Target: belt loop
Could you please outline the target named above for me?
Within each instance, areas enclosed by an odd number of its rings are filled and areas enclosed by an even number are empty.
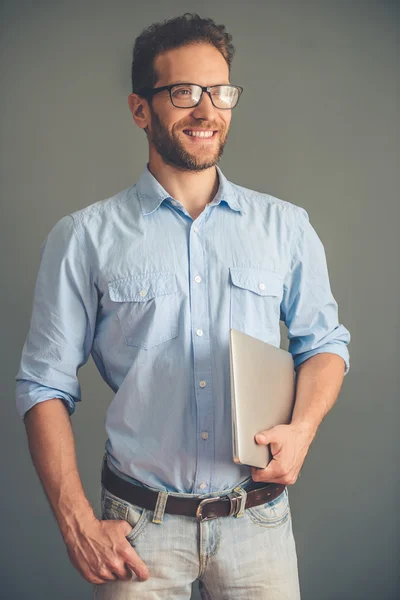
[[[153,523],[161,524],[163,520],[165,508],[167,502],[168,496],[168,492],[164,491],[160,491],[158,494],[156,505],[154,510]]]
[[[239,508],[238,513],[233,515],[237,518],[242,517],[244,516],[245,504],[246,504],[247,496],[247,491],[238,485],[234,490],[236,492],[240,495],[240,504]]]

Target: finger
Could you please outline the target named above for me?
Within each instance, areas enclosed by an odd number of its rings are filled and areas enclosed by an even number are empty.
[[[96,576],[104,580],[105,581],[115,581],[117,578],[113,572],[108,568],[105,566],[103,566],[96,572]]]
[[[257,443],[265,445],[278,441],[277,433],[274,427],[270,429],[258,432],[255,436],[255,440]]]
[[[254,476],[256,481],[274,482],[284,476],[284,471],[281,466],[276,461],[272,460],[265,469],[258,469],[254,471]]]
[[[114,576],[118,579],[126,580],[130,580],[132,577],[132,572],[130,568],[126,565],[123,557],[119,555],[118,558],[114,558],[108,565],[108,567],[112,574]]]
[[[85,578],[89,583],[98,584],[102,584],[106,583],[106,580],[100,578],[94,575],[89,576],[91,577],[85,577]]]
[[[252,479],[256,482],[273,483],[286,484],[286,481],[285,476],[274,477],[267,475],[258,475],[260,476],[255,475]]]
[[[123,568],[122,568],[117,571],[113,571],[113,574],[119,579],[126,581],[130,580],[132,577],[132,570],[124,564]]]
[[[137,554],[130,545],[130,552],[125,552],[124,558],[125,562],[129,568],[131,568],[134,572],[140,579],[145,580],[149,578],[149,572],[147,567],[145,563],[141,559],[138,554]]]

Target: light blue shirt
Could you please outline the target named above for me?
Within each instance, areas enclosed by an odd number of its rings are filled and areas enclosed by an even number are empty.
[[[345,373],[349,372],[349,331],[338,322],[338,306],[331,292],[324,248],[303,207],[230,183],[218,167],[219,187],[217,194],[194,221],[182,204],[171,197],[145,167],[137,183],[116,195],[65,216],[55,224],[40,247],[41,260],[34,293],[33,312],[16,379],[16,403],[21,418],[35,404],[55,397],[63,399],[71,415],[82,397],[77,372],[91,354],[99,372],[115,394],[106,414],[106,451],[109,464],[118,473],[135,483],[172,492],[204,494],[233,487],[251,476],[250,467],[234,464],[232,457],[229,352],[229,329],[234,328],[279,347],[281,319],[288,328],[289,349],[296,367],[318,353],[331,352],[343,357]]]

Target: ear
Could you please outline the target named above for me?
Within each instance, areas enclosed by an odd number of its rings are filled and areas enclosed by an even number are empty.
[[[134,120],[135,122],[140,128],[145,129],[148,125],[148,104],[146,100],[135,93],[131,93],[128,97],[128,104]]]

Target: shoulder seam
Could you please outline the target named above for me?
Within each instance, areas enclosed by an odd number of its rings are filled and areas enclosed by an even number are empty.
[[[301,223],[296,221],[296,234],[293,241],[292,250],[291,248],[292,257],[290,265],[290,271],[293,270],[295,258],[297,254],[300,238],[300,236],[303,230]],[[302,206],[297,206],[297,212],[301,215],[307,220],[309,221],[309,217],[307,212]]]
[[[252,196],[257,196],[261,197],[269,203],[274,205],[282,209],[290,210],[303,209],[300,206],[286,200],[281,199],[270,194],[256,190],[252,190],[236,184],[232,184],[235,188],[235,193],[239,195],[242,199],[248,199],[246,193]]]
[[[74,218],[76,220],[81,222],[85,216],[90,216],[93,214],[108,210],[117,206],[131,197],[133,189],[137,186],[133,184],[126,189],[119,192],[113,196],[108,197],[93,203],[93,204],[78,210],[71,214]],[[123,194],[123,192],[127,192],[119,198],[116,198],[121,194]],[[99,207],[95,205],[100,204]]]
[[[77,222],[77,221],[72,213],[71,213],[67,216],[71,217],[74,231],[78,239],[78,243],[81,248],[82,251],[83,249],[83,241],[81,235],[81,229],[80,227],[78,231]],[[80,223],[79,223],[80,225],[82,224]]]

